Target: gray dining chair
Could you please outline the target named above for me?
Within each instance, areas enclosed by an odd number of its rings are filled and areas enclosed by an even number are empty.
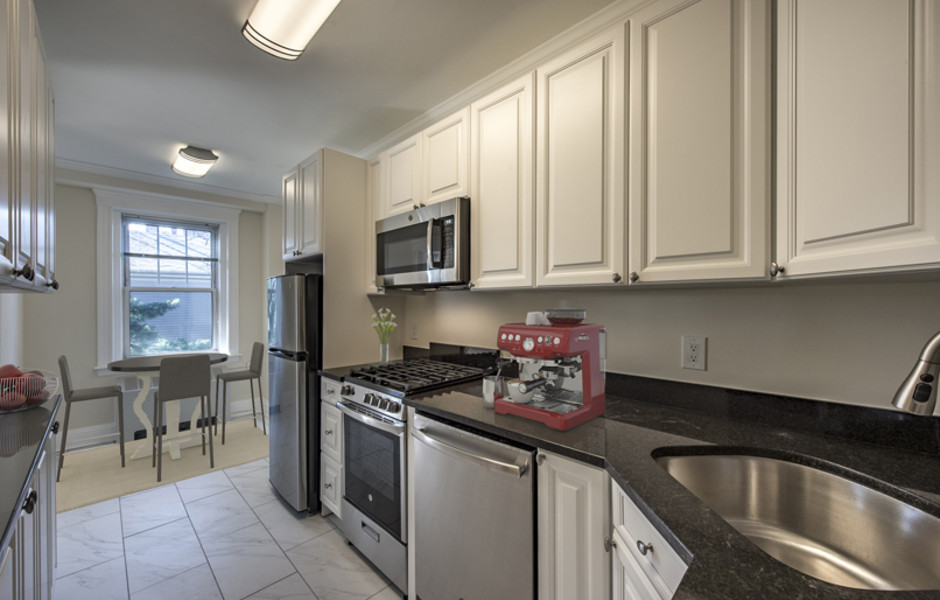
[[[162,450],[164,430],[163,418],[164,412],[163,407],[166,402],[197,397],[200,397],[202,436],[202,454],[206,455],[206,440],[208,436],[209,444],[210,468],[214,468],[214,458],[211,425],[207,436],[206,425],[211,416],[211,404],[209,398],[211,390],[210,358],[207,354],[163,358],[160,363],[159,387],[154,394],[154,438],[152,465],[157,467],[157,482],[162,481]]]
[[[223,372],[218,375],[216,381],[216,390],[215,413],[216,417],[215,432],[218,433],[220,396],[219,391],[220,382],[222,386],[222,410],[221,414],[222,430],[221,443],[225,445],[225,433],[227,406],[227,389],[230,382],[248,380],[251,394],[254,427],[257,427],[257,416],[253,383],[257,378],[260,408],[263,432],[266,436],[266,428],[261,380],[260,380],[264,350],[264,345],[259,342],[254,342],[248,368],[244,370]]]
[[[56,481],[60,480],[61,473],[64,462],[71,408],[73,403],[96,399],[115,398],[117,402],[118,413],[121,468],[125,468],[125,447],[123,405],[123,389],[118,385],[89,388],[73,389],[70,373],[66,356],[62,355],[58,359],[61,376],[65,406],[65,413]]]

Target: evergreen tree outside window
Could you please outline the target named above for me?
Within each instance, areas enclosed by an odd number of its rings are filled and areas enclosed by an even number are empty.
[[[218,300],[219,294],[218,259],[219,225],[170,221],[144,217],[125,215],[122,222],[124,325],[124,357],[199,351],[218,351]]]

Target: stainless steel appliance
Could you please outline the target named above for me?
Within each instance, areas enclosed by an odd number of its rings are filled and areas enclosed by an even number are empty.
[[[469,247],[470,201],[469,197],[458,197],[376,221],[376,286],[382,288],[417,288],[468,285],[470,276],[470,251]]]
[[[319,508],[319,393],[318,372],[322,365],[322,276],[314,274],[292,274],[269,278],[267,288],[268,338],[269,463],[270,481],[280,496],[297,511],[316,512]]]
[[[535,452],[463,430],[417,414],[410,431],[414,440],[415,498],[415,592],[418,599],[428,600],[459,598],[511,598],[515,600],[533,599],[535,595],[535,515],[534,468]]]
[[[403,592],[408,592],[407,567],[407,514],[406,491],[407,469],[405,436],[407,415],[402,401],[407,395],[440,388],[483,377],[483,368],[424,359],[370,365],[354,370],[345,378],[338,407],[344,414],[344,477],[342,530],[346,538]]]

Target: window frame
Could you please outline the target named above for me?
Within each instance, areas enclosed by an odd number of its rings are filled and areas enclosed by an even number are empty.
[[[220,326],[219,321],[219,245],[220,241],[219,224],[179,218],[157,218],[124,212],[122,216],[121,237],[122,287],[122,318],[121,325],[123,332],[122,357],[134,358],[130,351],[130,329],[128,321],[131,294],[135,292],[172,292],[178,290],[182,293],[209,292],[211,299],[211,335],[212,345],[207,351],[218,352]],[[128,224],[138,223],[157,227],[166,226],[178,228],[188,231],[209,231],[212,239],[212,255],[208,258],[198,259],[157,254],[143,254],[129,252]],[[149,286],[131,285],[130,280],[131,269],[129,258],[154,258],[158,260],[162,258],[211,263],[212,282],[211,287]]]
[[[190,221],[218,225],[218,289],[216,326],[217,330],[217,351],[230,355],[238,346],[239,319],[238,302],[239,283],[238,236],[240,209],[214,202],[184,199],[179,197],[107,188],[93,188],[97,206],[97,373],[107,373],[107,363],[124,358],[124,338],[123,231],[123,218],[125,214],[152,218],[167,221]]]

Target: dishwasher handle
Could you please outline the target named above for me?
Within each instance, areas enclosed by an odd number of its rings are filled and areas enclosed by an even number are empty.
[[[414,427],[410,430],[413,437],[429,446],[451,455],[468,459],[482,464],[496,470],[515,475],[521,479],[528,471],[528,462],[519,465],[481,454],[477,449],[471,451],[460,447],[452,442],[441,440],[423,428]]]

